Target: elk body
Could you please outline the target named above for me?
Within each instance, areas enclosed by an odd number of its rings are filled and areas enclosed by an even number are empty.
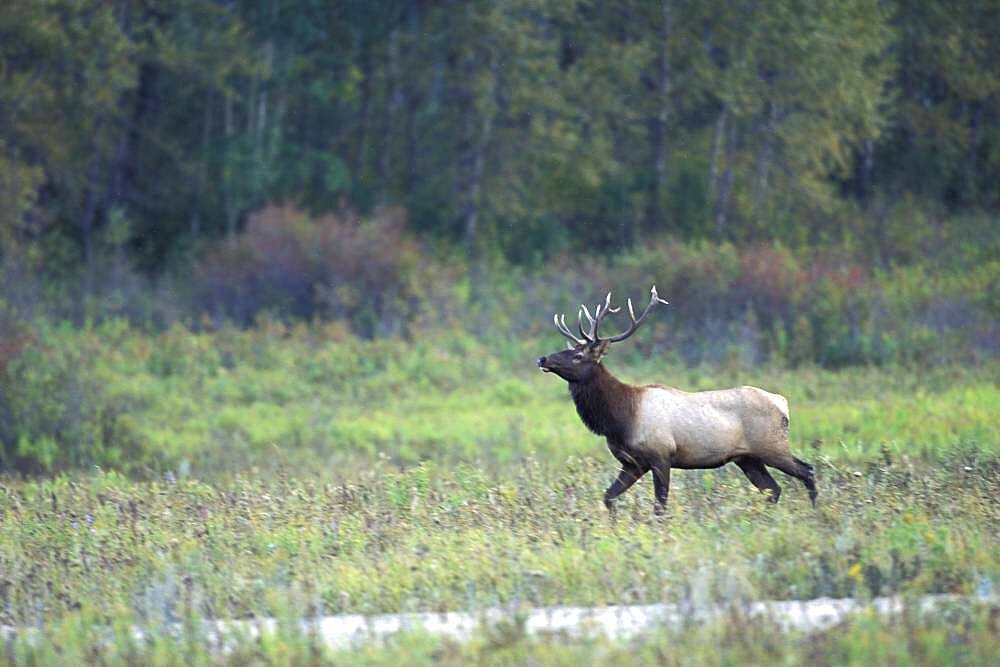
[[[734,462],[758,489],[770,492],[770,502],[777,502],[782,490],[766,468],[770,466],[802,481],[814,506],[817,494],[813,466],[791,455],[788,439],[789,414],[787,399],[751,385],[715,391],[687,392],[658,384],[632,385],[619,381],[601,363],[611,344],[625,340],[634,333],[657,303],[668,303],[657,296],[655,285],[650,291],[650,301],[637,319],[630,299],[627,303],[632,324],[624,333],[604,338],[599,336],[599,326],[606,315],[621,309],[611,307],[611,293],[592,315],[585,305],[578,314],[578,336],[567,327],[564,316],[555,315],[556,328],[571,341],[569,349],[537,359],[540,370],[553,373],[567,381],[581,421],[593,432],[606,438],[610,451],[622,465],[617,477],[604,494],[605,505],[613,512],[613,501],[646,473],[652,471],[657,513],[662,512],[668,497],[671,468],[708,469]]]

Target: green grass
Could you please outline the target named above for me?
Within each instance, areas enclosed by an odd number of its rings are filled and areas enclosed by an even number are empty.
[[[91,331],[42,330],[36,353],[10,384],[17,389],[13,407],[22,417],[19,451],[53,472],[66,464],[95,464],[153,477],[168,469],[203,477],[281,462],[290,468],[345,467],[385,458],[399,464],[473,462],[498,471],[528,456],[548,462],[603,453],[605,445],[579,422],[562,380],[536,372],[535,355],[560,347],[554,339],[489,344],[453,334],[435,340],[363,342],[344,335],[337,327],[287,327],[269,322],[254,330],[193,333],[179,327],[152,337],[111,322]],[[941,448],[966,447],[987,455],[1000,455],[1000,420],[993,418],[1000,401],[1000,364],[993,362],[978,368],[851,368],[835,372],[811,368],[688,368],[669,361],[670,354],[640,354],[628,348],[613,352],[604,363],[627,381],[666,383],[689,391],[751,383],[788,396],[791,405],[791,440],[796,451],[862,461],[883,452],[931,457]]]
[[[1000,425],[1000,366],[891,369],[684,368],[653,355],[613,354],[606,363],[624,380],[667,382],[689,391],[752,383],[789,397],[793,450],[818,466],[820,505],[813,511],[799,482],[776,474],[785,491],[778,506],[769,505],[736,469],[675,472],[667,516],[654,520],[649,479],[621,498],[618,522],[612,524],[600,500],[616,469],[603,443],[580,424],[562,381],[533,369],[533,354],[557,348],[554,341],[489,345],[458,336],[429,341],[361,343],[331,328],[265,325],[253,330],[195,334],[178,328],[153,338],[114,324],[88,331],[52,330],[43,334],[39,366],[18,396],[39,415],[62,415],[64,369],[77,369],[95,422],[53,432],[45,446],[74,447],[57,439],[67,433],[99,434],[105,454],[120,437],[120,474],[110,465],[31,479],[0,477],[0,623],[43,628],[41,642],[8,644],[0,653],[21,663],[73,661],[73,650],[103,661],[162,661],[208,661],[210,649],[200,638],[163,635],[171,620],[473,609],[495,606],[595,605],[687,600],[703,603],[892,594],[967,593],[1000,587]],[[309,657],[337,662],[605,662],[624,659],[695,664],[761,662],[977,662],[996,646],[989,614],[970,618],[960,633],[936,619],[895,626],[864,618],[817,638],[788,635],[779,643],[749,646],[745,634],[720,628],[646,638],[623,645],[600,642],[552,642],[490,633],[465,647],[414,635],[355,655],[315,653],[307,637],[281,636],[244,646],[248,660],[295,663]],[[113,648],[99,640],[99,629],[136,624],[158,638],[151,643]],[[682,647],[698,660],[681,657],[670,647]]]
[[[213,485],[200,482],[134,482],[110,473],[0,486],[0,572],[4,573],[2,621],[13,625],[52,621],[83,606],[109,616],[126,607],[146,614],[175,615],[186,596],[196,600],[200,613],[225,619],[275,614],[268,597],[296,596],[323,613],[473,609],[507,603],[601,605],[696,598],[700,603],[896,593],[970,593],[984,582],[1000,582],[1000,508],[1000,466],[995,459],[980,463],[955,455],[933,465],[906,460],[841,471],[820,464],[820,508],[812,510],[802,489],[787,478],[782,502],[772,507],[736,472],[678,472],[666,519],[653,520],[648,483],[625,496],[617,524],[610,521],[599,499],[613,469],[598,459],[571,459],[558,466],[527,462],[511,467],[503,477],[493,477],[472,466],[444,467],[428,464],[396,472],[386,464],[349,472],[350,481],[332,482],[328,475],[244,476]]]

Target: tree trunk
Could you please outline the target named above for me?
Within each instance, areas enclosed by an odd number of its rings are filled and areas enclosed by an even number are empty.
[[[970,121],[969,135],[965,157],[962,166],[964,188],[960,194],[962,198],[962,203],[966,205],[978,205],[980,197],[980,183],[977,177],[977,156],[979,145],[983,114],[983,105],[978,102],[972,102],[975,110]]]
[[[382,135],[380,149],[378,183],[379,197],[383,203],[388,202],[392,189],[390,184],[394,181],[393,166],[393,155],[395,150],[393,129],[403,97],[400,80],[399,65],[400,44],[399,30],[394,28],[390,34],[386,46],[386,71],[382,118]]]
[[[195,194],[195,201],[192,206],[189,233],[192,239],[197,239],[201,232],[201,221],[202,201],[208,178],[209,147],[211,139],[212,117],[212,101],[210,95],[206,95],[207,98],[204,103],[203,114],[202,143],[202,153],[199,166],[197,170],[197,182],[193,185],[192,190]]]
[[[724,106],[717,118],[713,135],[712,149],[710,163],[709,186],[709,200],[714,207],[720,184],[720,169],[723,146],[724,148],[725,134],[728,117],[728,111]]]
[[[267,114],[267,88],[264,82],[255,74],[251,79],[251,86],[246,111],[246,130],[247,136],[252,142],[252,149],[250,171],[251,182],[249,202],[244,201],[244,206],[248,203],[253,204],[256,197],[264,191],[267,167],[264,157],[264,147],[266,118]],[[269,41],[264,44],[264,58],[269,70],[273,60],[273,43]]]
[[[228,164],[223,166],[223,195],[225,215],[226,232],[227,238],[234,238],[236,231],[236,221],[238,213],[236,207],[235,197],[232,188],[231,178],[225,178],[226,173],[233,168]],[[227,90],[224,100],[224,129],[226,140],[227,152],[232,150],[233,146],[232,142],[235,131],[234,124],[234,114],[232,94]]]
[[[85,309],[80,312],[80,316],[86,316],[89,299],[93,294],[96,257],[94,250],[94,231],[99,203],[98,186],[102,160],[99,140],[103,123],[102,119],[98,117],[95,127],[93,137],[93,151],[85,184],[84,200],[79,221],[84,259],[84,275],[82,283],[83,297],[79,302]]]
[[[662,0],[662,29],[659,50],[657,112],[651,123],[652,163],[652,182],[649,189],[645,219],[645,228],[650,231],[656,228],[662,221],[662,190],[665,183],[667,163],[667,133],[671,85],[671,76],[669,50],[672,28],[672,9],[670,0]]]
[[[482,182],[484,177],[486,156],[491,141],[496,113],[495,97],[497,91],[498,61],[491,53],[489,63],[491,90],[486,99],[476,99],[475,93],[467,88],[463,83],[459,85],[464,89],[458,98],[467,101],[463,106],[466,122],[464,154],[460,160],[459,187],[459,196],[462,203],[461,216],[464,240],[471,267],[471,291],[473,300],[480,301],[485,285],[485,270],[480,225],[482,202]]]
[[[715,232],[717,238],[722,239],[726,231],[729,203],[733,180],[733,167],[735,147],[735,123],[728,118],[728,114],[724,111],[719,121],[722,126],[722,148],[721,152],[725,165],[717,189],[714,214]]]
[[[372,68],[371,58],[365,41],[363,32],[359,32],[358,36],[359,60],[361,73],[360,90],[360,102],[358,114],[358,128],[357,149],[353,174],[356,179],[360,180],[364,179],[368,147],[368,117],[371,98]]]
[[[611,145],[611,158],[616,166],[621,167],[629,165],[631,156],[629,151],[621,117],[615,113],[609,112],[604,115],[604,121],[608,129]],[[628,215],[622,214],[619,219],[618,228],[621,236],[615,239],[617,247],[632,247],[639,236],[639,229],[644,223],[645,211],[639,208],[628,206]]]
[[[100,207],[106,211],[116,203],[120,205],[128,200],[125,195],[126,185],[130,171],[129,157],[132,147],[137,144],[143,117],[146,111],[154,74],[150,65],[142,65],[138,72],[137,83],[131,113],[127,119],[123,119],[114,154],[108,170],[105,192]],[[127,3],[122,2],[117,5],[115,12],[119,29],[124,35],[129,32]]]
[[[115,205],[123,207],[129,204],[129,186],[135,183],[135,168],[134,157],[142,137],[142,132],[150,107],[150,102],[156,71],[152,66],[142,66],[139,71],[137,86],[130,116],[123,123],[113,158],[109,168],[105,192],[100,208],[106,211]]]
[[[403,188],[407,196],[412,194],[417,175],[417,151],[418,139],[416,129],[416,117],[419,106],[418,85],[414,81],[415,75],[405,77],[402,91],[404,96],[403,105],[405,109],[404,129],[405,133],[405,172]],[[417,0],[409,0],[407,7],[408,36],[402,51],[402,62],[412,68],[416,69],[414,61],[415,53],[414,45],[420,40],[419,29],[419,16]]]
[[[761,128],[756,168],[757,174],[753,196],[753,216],[755,223],[759,227],[763,221],[760,220],[761,210],[768,195],[768,179],[773,160],[776,125],[778,120],[778,108],[776,104],[770,103]]]

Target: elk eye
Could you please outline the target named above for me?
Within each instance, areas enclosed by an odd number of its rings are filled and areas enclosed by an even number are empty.
[[[582,353],[577,353],[573,356],[573,360],[575,364],[583,360],[584,356],[585,355],[581,352]]]

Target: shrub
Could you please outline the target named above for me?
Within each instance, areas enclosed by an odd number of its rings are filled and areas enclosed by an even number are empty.
[[[690,364],[723,362],[731,357],[733,346],[746,345],[748,312],[754,313],[753,359],[791,364],[817,363],[829,367],[922,360],[929,364],[988,358],[1000,350],[1000,288],[1000,263],[993,261],[974,266],[946,269],[917,265],[873,271],[844,248],[831,247],[791,250],[776,242],[740,247],[728,243],[665,241],[632,252],[603,257],[562,256],[531,273],[505,267],[493,269],[487,301],[470,306],[455,296],[461,292],[439,288],[435,299],[452,304],[433,309],[438,319],[457,303],[471,312],[463,325],[477,332],[493,330],[527,337],[551,333],[550,312],[565,312],[570,320],[579,301],[595,304],[611,288],[618,304],[630,296],[637,302],[645,300],[644,290],[653,283],[671,304],[652,319],[628,348],[641,353],[674,354]],[[609,329],[622,322],[613,317]]]
[[[23,337],[21,347],[0,366],[0,412],[4,417],[0,422],[0,468],[25,472],[48,472],[59,469],[95,465],[114,467],[139,466],[149,462],[140,451],[139,442],[128,416],[129,407],[113,400],[106,394],[93,365],[103,343],[97,336],[83,337],[74,335],[66,329],[40,324]]]
[[[342,319],[348,321],[356,332],[367,337],[399,331],[406,319],[408,302],[414,295],[408,277],[419,259],[414,243],[405,235],[405,216],[398,208],[379,211],[370,222],[360,222],[348,213],[312,218],[293,207],[272,205],[251,216],[244,231],[207,253],[194,268],[195,308],[220,320],[230,319],[247,326],[263,311],[292,318]]]

